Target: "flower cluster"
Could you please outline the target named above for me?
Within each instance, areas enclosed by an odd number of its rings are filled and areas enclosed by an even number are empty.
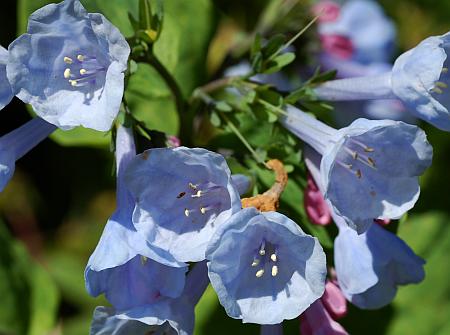
[[[432,163],[433,150],[423,129],[393,118],[377,120],[358,118],[343,128],[332,127],[293,105],[292,96],[281,92],[292,87],[286,78],[276,71],[292,61],[292,53],[284,52],[291,42],[276,47],[277,39],[256,42],[251,51],[253,61],[225,71],[225,78],[195,91],[188,102],[176,87],[177,83],[154,55],[150,44],[158,39],[155,24],[131,21],[140,29],[128,40],[101,14],[87,12],[79,0],[65,0],[58,4],[49,4],[30,15],[27,32],[10,44],[7,50],[0,48],[0,108],[6,106],[14,96],[31,106],[37,117],[0,138],[0,192],[13,176],[16,161],[57,129],[67,130],[80,126],[100,131],[111,131],[116,165],[116,208],[108,220],[98,243],[87,263],[84,275],[87,292],[95,297],[103,294],[111,306],[95,308],[90,335],[124,334],[193,334],[195,322],[194,308],[210,283],[229,318],[261,325],[261,335],[282,335],[283,321],[299,317],[301,334],[348,334],[336,320],[347,314],[347,301],[362,309],[374,309],[390,304],[400,286],[424,280],[424,262],[405,242],[381,225],[401,217],[415,206],[420,194],[419,178]],[[450,33],[425,39],[416,47],[398,57],[393,66],[388,65],[396,32],[393,25],[374,1],[352,0],[342,4],[321,0],[311,10],[319,15],[318,28],[322,49],[317,58],[326,69],[338,69],[338,79],[320,83],[311,80],[302,89],[322,100],[337,101],[377,100],[370,108],[397,107],[444,130],[450,130],[448,83]],[[264,152],[278,158],[291,149],[289,158],[279,164],[284,174],[276,177],[269,191],[261,192],[261,172],[242,155],[226,160],[240,147],[216,152],[203,148],[182,146],[183,137],[165,136],[161,145],[156,139],[163,133],[148,129],[134,115],[124,96],[125,84],[134,71],[129,65],[144,60],[155,67],[173,90],[180,111],[180,121],[193,127],[195,117],[183,109],[192,102],[192,111],[203,102],[209,109],[211,125],[234,132],[262,167],[277,172],[240,132],[234,121],[248,128],[268,127],[272,133],[282,132],[282,141],[270,143],[283,149]],[[325,231],[332,220],[336,225],[333,250],[324,250],[317,237],[310,235],[300,219],[294,221],[285,214],[283,190],[296,182],[286,171],[301,171],[305,212],[303,216]],[[221,101],[210,92],[220,88],[232,97],[231,102]],[[250,127],[235,110],[237,105],[256,121]],[[232,175],[229,162],[247,168],[247,173]],[[304,142],[303,161],[299,160],[297,140]],[[252,193],[252,202],[240,199],[245,193]],[[309,101],[302,106],[314,106],[317,100]],[[271,200],[271,211],[263,205]],[[289,166],[296,156],[295,167]]]

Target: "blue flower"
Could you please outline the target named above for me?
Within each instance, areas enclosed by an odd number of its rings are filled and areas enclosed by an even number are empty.
[[[414,48],[399,56],[395,62],[392,71],[378,75],[342,79],[330,81],[320,85],[315,90],[317,97],[324,100],[337,101],[342,101],[376,99],[400,99],[414,116],[426,121],[442,130],[450,131],[450,94],[447,88],[450,84],[449,61],[448,56],[450,52],[450,33],[439,36],[433,36],[426,39]]]
[[[440,129],[450,131],[450,92],[448,88],[450,84],[450,76],[449,72],[450,62],[449,58],[450,52],[450,33],[439,36],[433,36],[426,39],[414,48],[406,52],[396,59],[392,72],[392,90],[409,108],[414,115],[430,123]]]
[[[335,223],[338,227],[339,232],[334,245],[334,256],[336,273],[340,288],[347,299],[360,308],[369,309],[376,309],[390,303],[397,291],[397,286],[412,283],[417,283],[423,280],[424,274],[423,266],[425,262],[412,251],[400,238],[376,224],[371,225],[367,231],[359,235],[353,230],[348,227],[344,219],[331,209],[331,214]],[[320,162],[320,155],[307,146],[305,153],[305,161],[309,171],[316,181],[320,189],[324,189],[320,176],[319,166]]]
[[[330,201],[334,211],[339,215],[343,217],[349,226],[361,233],[365,231],[375,219],[397,219],[414,206],[420,192],[418,178],[431,163],[432,155],[432,148],[426,139],[426,135],[420,128],[398,121],[357,119],[350,126],[336,130],[326,125],[294,107],[287,107],[287,115],[280,120],[285,127],[315,149],[322,157],[320,169],[325,198]]]
[[[425,262],[412,251],[405,242],[395,235],[376,224],[372,225],[365,233],[359,235],[353,230],[342,224],[338,224],[339,233],[335,241],[334,253],[336,274],[341,289],[347,299],[357,306],[364,309],[377,309],[390,303],[395,296],[398,286],[413,283],[420,283],[425,277],[423,266]],[[339,220],[335,216],[335,222]]]
[[[34,110],[40,117],[64,130],[79,126],[105,131],[109,130],[119,110],[124,88],[124,75],[130,50],[126,41],[117,28],[112,25],[103,15],[95,13],[87,13],[78,0],[66,0],[58,4],[49,4],[30,15],[28,26],[28,31],[10,44],[7,68],[7,75],[15,94],[23,101],[31,104]]]
[[[348,38],[352,46],[351,61],[361,64],[368,64],[376,62],[388,62],[392,54],[396,36],[396,31],[393,22],[385,15],[381,6],[374,1],[362,0],[354,0],[352,1],[346,1],[342,6],[338,17],[334,20],[319,23],[318,29],[320,34],[326,36],[331,36],[336,35]]]
[[[142,235],[137,232],[132,223],[132,214],[135,203],[133,198],[125,187],[123,179],[124,170],[135,155],[134,140],[130,130],[120,126],[117,131],[116,150],[118,173],[117,190],[117,210],[108,221],[98,245],[90,258],[85,272],[86,288],[91,295],[97,296],[103,293],[113,306],[118,310],[124,310],[134,307],[145,305],[156,301],[162,296],[177,298],[183,290],[187,268],[185,264],[177,262],[167,253],[149,244]]]
[[[6,185],[12,177],[14,173],[16,160],[20,158],[32,149],[54,131],[56,127],[39,118],[34,118],[34,119],[0,138],[0,193],[4,189]]]
[[[14,95],[10,84],[7,78],[6,71],[6,66],[8,59],[8,51],[4,48],[0,46],[0,109],[2,109],[10,102]]]
[[[325,255],[317,239],[305,234],[293,221],[281,214],[274,212],[259,213],[255,208],[246,208],[234,215],[224,224],[220,226],[211,240],[207,250],[208,267],[211,283],[218,295],[220,302],[230,317],[240,319],[244,322],[249,322],[261,324],[277,324],[286,319],[292,319],[301,314],[309,305],[322,296],[324,290],[326,270],[326,264]]]
[[[194,266],[187,276],[186,285],[182,295],[175,299],[165,297],[160,299],[154,303],[124,311],[118,312],[112,308],[101,307],[97,307],[94,313],[94,317],[90,333],[92,335],[127,335],[131,334],[136,335],[154,334],[169,335],[192,335],[194,327],[194,308],[209,283],[205,261]]]
[[[137,200],[137,204],[133,216],[133,223],[137,230],[144,235],[150,244],[168,252],[178,261],[183,262],[204,260],[206,247],[214,231],[235,212],[241,208],[239,193],[232,182],[229,169],[224,159],[221,155],[199,148],[192,149],[184,147],[176,148],[151,149],[137,156],[131,163],[126,172],[126,181],[129,189]]]

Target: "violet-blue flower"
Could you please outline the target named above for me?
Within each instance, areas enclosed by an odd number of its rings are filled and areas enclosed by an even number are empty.
[[[450,94],[447,88],[450,84],[449,63],[448,56],[450,52],[450,33],[439,36],[433,36],[424,40],[414,48],[399,56],[395,62],[392,71],[380,75],[341,79],[327,82],[317,87],[314,91],[320,99],[334,101],[399,98],[413,115],[429,123],[442,130],[450,131]]]
[[[6,71],[6,66],[8,59],[8,51],[0,45],[0,109],[2,109],[10,102],[14,95],[10,84],[7,78]]]
[[[348,227],[344,219],[331,209],[333,219],[339,230],[334,246],[334,257],[336,274],[340,288],[346,298],[358,307],[366,309],[374,309],[379,308],[390,303],[396,294],[398,286],[422,281],[425,277],[423,266],[425,262],[410,249],[407,244],[394,234],[386,230],[377,224],[371,225],[367,231],[359,235],[353,230]],[[305,161],[309,171],[318,184],[319,188],[323,191],[319,169],[320,155],[308,146],[305,151]]]
[[[425,261],[416,255],[407,244],[398,237],[377,224],[372,225],[365,233],[359,235],[343,223],[342,219],[335,215],[334,219],[339,228],[339,232],[334,245],[335,265],[336,273],[340,288],[348,300],[360,308],[369,309],[377,309],[390,303],[395,296],[398,286],[413,283],[418,283],[422,281],[425,275],[423,267]]]
[[[279,120],[285,127],[316,150],[322,157],[320,169],[325,198],[330,201],[334,211],[339,215],[343,217],[349,226],[361,233],[365,231],[375,219],[395,219],[400,217],[407,211],[413,207],[418,198],[420,191],[418,178],[431,163],[432,155],[432,148],[426,138],[426,134],[418,127],[398,121],[357,119],[350,126],[337,130],[328,126],[296,108],[288,106],[286,110],[286,115]]]
[[[23,34],[10,44],[7,68],[7,75],[15,94],[26,103],[30,103],[37,114],[47,121],[65,130],[79,125],[101,131],[108,131],[119,110],[124,88],[124,76],[130,49],[124,37],[102,14],[86,12],[79,0],[66,0],[58,4],[50,4],[30,14],[27,33]]]
[[[296,223],[285,216],[275,212],[260,213],[254,208],[246,208],[235,214],[224,224],[220,226],[212,238],[207,250],[208,267],[211,283],[218,295],[220,302],[230,317],[240,319],[244,322],[263,324],[277,324],[286,319],[292,319],[301,314],[309,305],[322,296],[324,290],[326,270],[326,264],[325,255],[317,239],[305,234]]]
[[[235,212],[239,210],[241,206],[239,194],[232,181],[230,171],[223,156],[201,148],[193,148],[180,147],[152,149],[148,150],[134,158],[126,172],[126,178],[127,186],[138,201],[133,216],[133,223],[137,230],[144,235],[149,243],[154,246],[170,253],[177,260],[183,262],[204,260],[206,247],[214,231]]]
[[[204,292],[209,282],[206,265],[204,261],[195,265],[192,270],[188,273],[186,281],[186,286],[181,296],[175,299],[171,298],[163,297],[154,303],[124,311],[118,312],[112,308],[101,307],[97,307],[94,313],[94,318],[91,328],[90,335],[127,335],[131,334],[136,335],[154,334],[167,335],[192,335],[194,327],[194,307]]]
[[[91,295],[96,296],[104,293],[106,297],[117,310],[123,310],[151,303],[158,300],[162,296],[177,298],[183,290],[187,268],[185,264],[177,262],[168,254],[149,244],[141,234],[137,232],[132,223],[132,215],[135,204],[134,200],[124,184],[124,170],[135,155],[135,149],[133,137],[130,129],[119,126],[117,133],[116,144],[117,170],[117,210],[108,221],[101,238],[94,252],[90,258],[85,272],[86,288]]]
[[[13,176],[15,169],[15,162],[42,141],[56,129],[56,127],[40,118],[35,118],[20,127],[1,137],[0,138],[0,193],[4,189],[6,185]]]

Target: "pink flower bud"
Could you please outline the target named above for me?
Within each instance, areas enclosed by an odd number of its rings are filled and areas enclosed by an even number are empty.
[[[328,225],[331,221],[331,216],[330,211],[327,204],[324,199],[323,196],[314,181],[312,177],[308,174],[307,181],[307,185],[306,189],[304,193],[304,204],[307,216],[312,223],[319,225]]]
[[[344,36],[336,34],[322,34],[320,38],[323,50],[327,53],[336,57],[343,59],[349,59],[353,56],[354,48],[352,42],[350,39]]]
[[[300,327],[301,335],[348,335],[345,329],[338,323],[334,321],[323,305],[320,298],[312,304],[300,317],[301,322]]]
[[[332,22],[336,20],[339,16],[340,14],[340,5],[332,1],[322,1],[312,7],[312,11],[315,16],[320,15],[319,19],[318,19],[320,23],[327,22]]]
[[[323,304],[326,308],[330,315],[335,319],[339,319],[347,314],[347,304],[346,300],[339,287],[331,281],[327,281],[325,288],[325,291],[321,299]]]

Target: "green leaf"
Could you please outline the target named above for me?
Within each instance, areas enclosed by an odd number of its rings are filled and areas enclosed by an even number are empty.
[[[279,55],[269,62],[268,63],[265,70],[262,73],[269,74],[277,72],[295,60],[295,54],[293,53],[288,52],[283,54]]]
[[[265,60],[269,58],[274,54],[280,50],[286,41],[286,37],[282,34],[277,34],[272,37],[269,40],[266,45],[262,48],[262,52]]]
[[[19,242],[13,239],[2,222],[0,222],[0,295],[2,298],[2,304],[0,304],[0,333],[5,334],[20,334],[35,335],[48,334],[55,324],[58,303],[58,292],[52,280],[42,267],[30,258],[25,247]]]

